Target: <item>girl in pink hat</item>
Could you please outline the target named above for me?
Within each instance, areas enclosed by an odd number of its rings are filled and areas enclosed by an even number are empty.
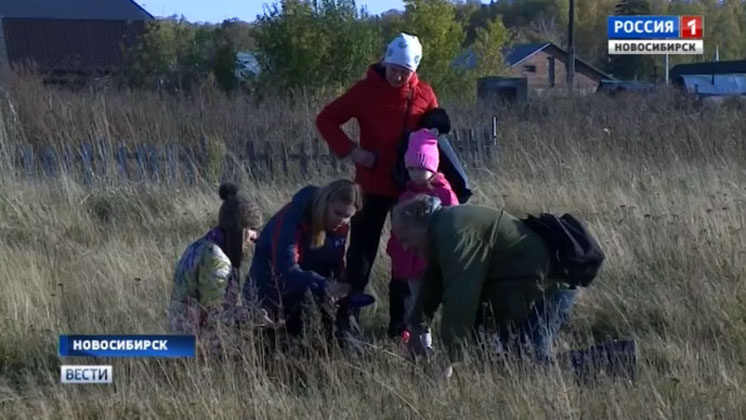
[[[408,146],[404,159],[410,178],[406,190],[399,198],[399,203],[419,195],[424,194],[438,198],[443,206],[458,205],[459,201],[450,184],[442,173],[438,171],[440,160],[438,145],[437,131],[423,128],[410,134]],[[427,261],[414,250],[407,250],[399,240],[392,234],[387,245],[387,252],[391,259],[392,271],[392,277],[389,287],[390,317],[388,332],[391,338],[400,337],[404,332],[405,318],[417,293],[420,279],[424,273]],[[420,338],[426,347],[430,347],[431,341],[430,332],[426,331]]]

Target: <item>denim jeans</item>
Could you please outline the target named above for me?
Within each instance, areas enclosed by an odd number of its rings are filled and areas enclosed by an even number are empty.
[[[553,355],[553,343],[560,329],[569,317],[578,293],[578,289],[564,289],[556,292],[539,302],[526,320],[512,337],[505,333],[501,334],[501,341],[503,349],[518,356],[525,356],[526,348],[531,348],[534,360],[538,362],[548,361]]]

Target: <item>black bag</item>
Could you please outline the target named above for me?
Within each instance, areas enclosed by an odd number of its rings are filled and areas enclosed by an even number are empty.
[[[588,287],[597,275],[605,259],[605,255],[597,241],[575,217],[569,214],[565,214],[560,217],[546,213],[541,213],[538,218],[530,215],[523,221],[546,241],[552,254],[552,274],[564,279],[570,284],[574,286]]]
[[[441,172],[448,181],[457,197],[460,204],[464,204],[472,197],[473,193],[469,185],[467,175],[456,154],[447,136],[441,134],[438,138],[438,145],[440,156],[439,172]]]

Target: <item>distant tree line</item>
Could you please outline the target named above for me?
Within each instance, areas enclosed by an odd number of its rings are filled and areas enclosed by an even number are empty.
[[[140,43],[130,51],[128,65],[123,76],[130,86],[188,90],[197,83],[212,82],[229,93],[247,88],[252,91],[311,92],[339,91],[362,76],[370,63],[380,58],[388,41],[400,31],[417,34],[423,43],[424,57],[420,72],[442,95],[473,94],[476,78],[488,75],[501,75],[505,68],[501,52],[503,47],[519,43],[550,41],[566,48],[569,0],[504,0],[483,4],[478,0],[405,0],[404,11],[390,11],[374,17],[357,6],[354,0],[279,0],[270,5],[253,24],[230,19],[220,24],[194,24],[178,18],[159,20],[149,25]],[[717,45],[721,60],[746,58],[746,0],[575,0],[575,48],[579,57],[620,78],[650,80],[663,77],[662,58],[650,56],[608,56],[607,51],[607,16],[615,14],[704,15],[706,59],[712,59]],[[256,57],[261,71],[256,77],[245,79],[235,75],[235,57],[237,52],[250,52]],[[454,68],[453,61],[467,51],[472,51],[477,58],[476,66],[468,69]],[[690,56],[670,56],[670,65],[701,59]]]

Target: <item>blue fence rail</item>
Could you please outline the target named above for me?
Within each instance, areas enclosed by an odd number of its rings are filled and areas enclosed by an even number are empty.
[[[204,177],[206,172],[200,168],[206,163],[201,158],[203,151],[192,147],[176,144],[160,145],[144,143],[133,146],[127,146],[123,144],[112,145],[107,142],[102,141],[95,143],[87,142],[79,145],[41,146],[34,147],[28,144],[14,145],[10,147],[11,155],[10,163],[16,174],[31,179],[54,178],[64,174],[79,180],[88,185],[107,180],[123,180],[135,182],[179,182],[196,183],[200,176]]]
[[[200,180],[234,178],[238,171],[254,179],[270,180],[279,177],[295,177],[302,179],[322,173],[337,173],[344,169],[349,169],[348,164],[332,156],[323,142],[315,139],[290,145],[250,141],[227,152],[222,147],[210,144],[204,138],[194,145],[176,143],[158,144],[144,142],[128,146],[121,142],[114,144],[108,141],[88,142],[77,145],[71,144],[34,146],[27,144],[14,144],[1,151],[17,176],[21,176],[30,180],[55,178],[64,174],[89,186],[101,183],[114,182],[197,184]],[[455,130],[452,143],[466,166],[490,166],[495,162],[497,147],[495,135],[489,130]]]

